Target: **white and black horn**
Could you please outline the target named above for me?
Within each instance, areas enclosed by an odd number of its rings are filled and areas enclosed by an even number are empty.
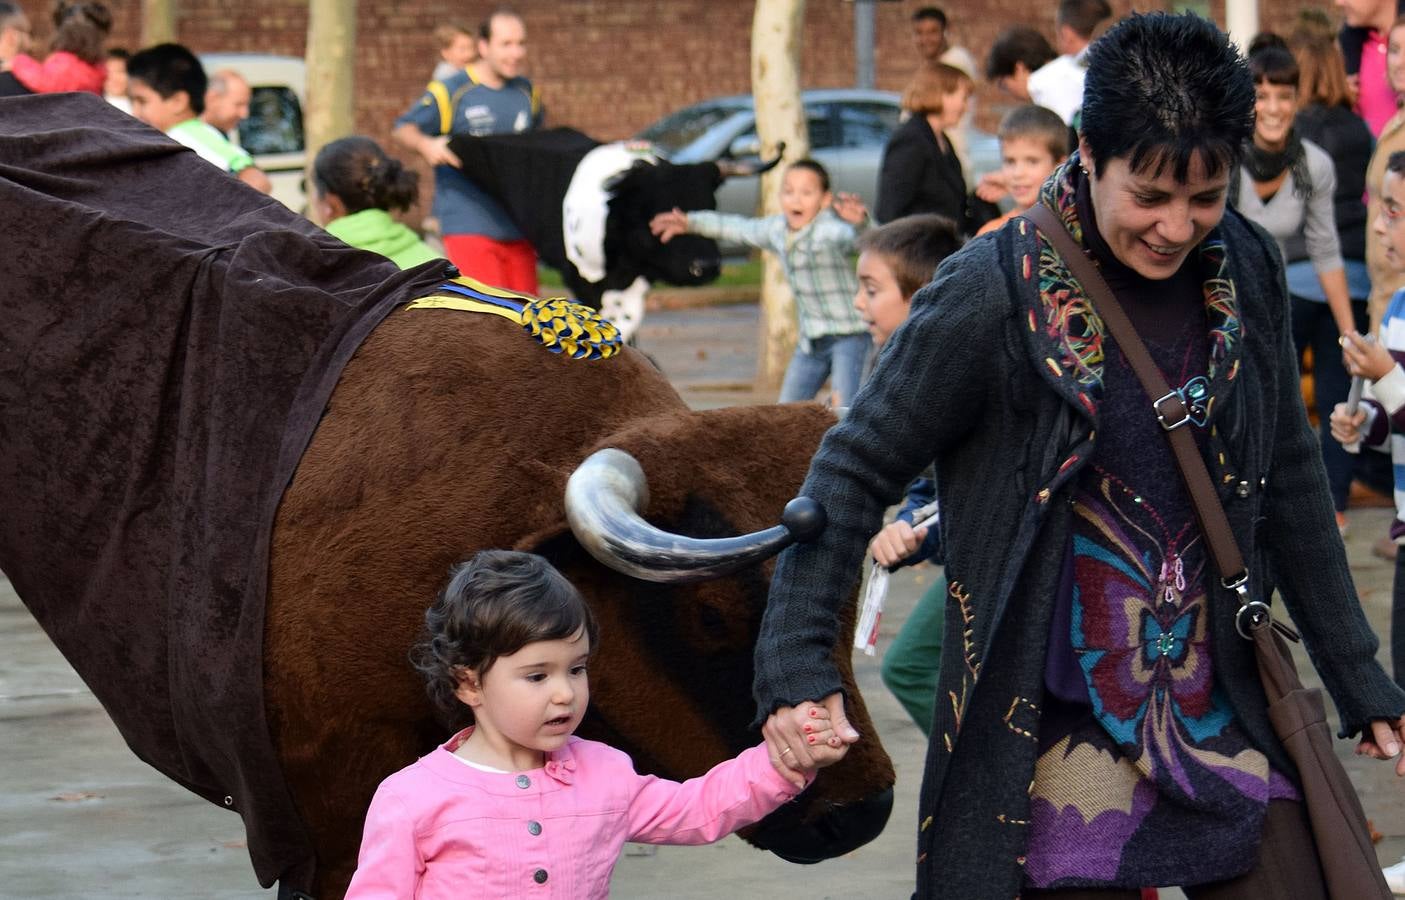
[[[784,141],[780,141],[777,145],[774,157],[768,161],[737,159],[719,159],[716,164],[723,178],[753,176],[764,174],[774,168],[781,162],[786,145]]]
[[[565,503],[568,520],[577,540],[599,562],[619,572],[652,582],[685,583],[718,577],[769,558],[796,541],[811,541],[823,531],[827,519],[819,502],[800,496],[789,502],[782,513],[781,524],[760,532],[729,538],[703,539],[671,534],[650,524],[640,515],[648,505],[648,483],[640,464],[626,452],[608,447],[593,454],[582,463],[571,476],[566,487]]]

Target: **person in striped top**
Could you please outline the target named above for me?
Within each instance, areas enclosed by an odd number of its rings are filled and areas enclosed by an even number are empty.
[[[1397,544],[1405,543],[1405,366],[1405,287],[1393,294],[1381,324],[1377,342],[1351,331],[1342,336],[1344,362],[1352,376],[1368,379],[1368,394],[1354,411],[1346,403],[1336,404],[1330,419],[1333,437],[1350,450],[1363,444],[1390,451],[1395,474],[1394,497],[1398,513],[1390,528],[1390,536]],[[1405,158],[1405,150],[1390,154],[1382,187],[1380,212],[1370,225],[1383,246],[1385,262],[1397,272],[1405,271]],[[1393,592],[1390,642],[1394,679],[1405,687],[1405,554],[1397,554]],[[1385,870],[1388,884],[1396,894],[1405,892],[1405,859]]]

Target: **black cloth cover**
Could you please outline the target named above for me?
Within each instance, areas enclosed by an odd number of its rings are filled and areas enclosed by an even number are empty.
[[[272,747],[263,701],[262,650],[269,539],[277,506],[343,367],[367,334],[394,306],[426,292],[446,274],[448,263],[434,262],[403,273],[383,257],[352,249],[93,94],[52,94],[0,99],[0,206],[7,220],[0,272],[0,565],[34,616],[94,692],[136,755],[204,798],[242,814],[257,878],[266,887],[279,878],[307,890],[314,860]]]
[[[582,159],[601,143],[570,127],[488,136],[455,135],[448,146],[462,161],[464,174],[500,203],[544,262],[559,270],[573,270],[566,256],[562,204],[576,169]]]

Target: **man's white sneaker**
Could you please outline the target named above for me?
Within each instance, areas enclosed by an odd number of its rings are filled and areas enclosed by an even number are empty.
[[[1405,895],[1405,857],[1399,863],[1383,868],[1383,874],[1388,887],[1396,895]]]

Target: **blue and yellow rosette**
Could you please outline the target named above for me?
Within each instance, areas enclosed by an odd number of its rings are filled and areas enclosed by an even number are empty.
[[[409,309],[450,309],[493,314],[516,322],[532,337],[552,352],[565,355],[573,359],[606,359],[618,353],[623,345],[618,329],[595,310],[562,298],[537,298],[484,284],[468,277],[462,276],[436,286],[434,293],[407,304]]]

